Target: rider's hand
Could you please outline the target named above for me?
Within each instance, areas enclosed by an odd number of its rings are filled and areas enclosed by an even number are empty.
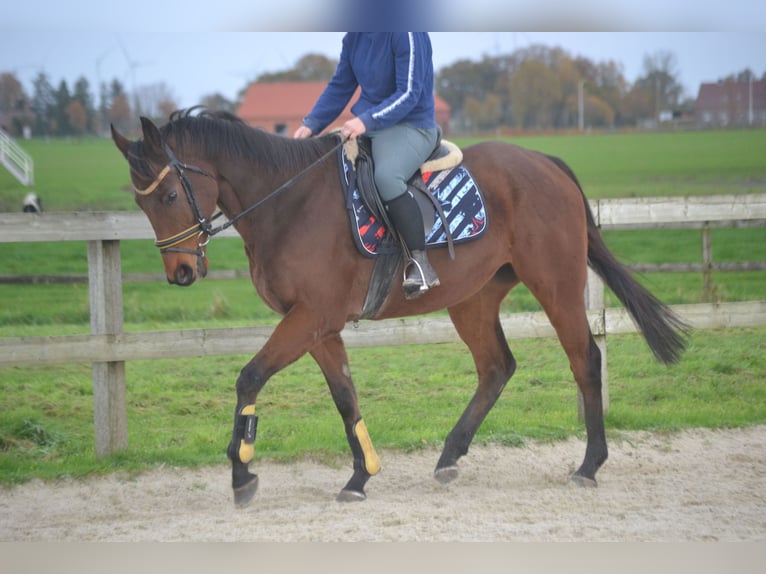
[[[312,136],[312,130],[305,125],[301,125],[301,126],[297,128],[295,132],[293,137],[298,139],[302,139],[307,138]]]
[[[360,118],[354,118],[347,121],[342,127],[340,132],[342,139],[356,139],[356,137],[365,133],[367,128]]]

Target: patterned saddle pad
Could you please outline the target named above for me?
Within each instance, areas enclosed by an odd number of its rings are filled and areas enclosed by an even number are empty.
[[[484,201],[480,189],[467,169],[462,164],[456,167],[434,172],[416,173],[414,178],[421,178],[425,187],[439,203],[445,216],[455,244],[472,240],[481,236],[488,226]],[[387,241],[389,234],[383,223],[373,216],[361,198],[354,167],[342,148],[340,153],[341,173],[347,209],[349,213],[354,239],[361,253],[369,257],[374,257],[379,254],[390,253],[399,248]],[[434,208],[434,216],[428,219],[434,221],[432,228],[426,235],[426,244],[429,248],[447,244],[447,234],[441,219]]]

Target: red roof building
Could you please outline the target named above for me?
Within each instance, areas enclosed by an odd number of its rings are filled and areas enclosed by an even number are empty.
[[[248,124],[270,132],[290,136],[301,124],[303,117],[308,114],[326,86],[325,82],[289,82],[267,83],[255,82],[249,86],[236,114]],[[441,126],[444,135],[449,134],[450,106],[440,96],[435,96],[435,111],[437,123]],[[355,96],[333,125],[328,128],[340,127],[344,122],[353,117],[349,109],[355,100]]]
[[[714,127],[745,127],[749,126],[760,127],[766,127],[766,78],[759,81],[745,82],[726,81],[715,83],[701,83],[697,97],[695,114],[699,125]]]

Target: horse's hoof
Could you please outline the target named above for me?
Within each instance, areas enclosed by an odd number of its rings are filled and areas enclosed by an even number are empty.
[[[571,481],[575,484],[581,487],[590,488],[594,488],[598,486],[596,480],[591,478],[586,477],[581,475],[573,474],[571,477]]]
[[[341,502],[360,502],[366,500],[366,496],[363,492],[352,490],[345,489],[340,491],[336,498],[336,501]]]
[[[258,475],[251,475],[252,477],[248,482],[241,486],[233,489],[235,507],[239,508],[243,508],[249,505],[255,494],[258,488]]]
[[[455,480],[458,476],[458,466],[448,466],[450,467],[438,468],[434,471],[434,477],[439,483],[443,484],[447,484]]]

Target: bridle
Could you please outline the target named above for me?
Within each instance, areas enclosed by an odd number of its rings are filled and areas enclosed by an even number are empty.
[[[174,170],[178,176],[196,221],[193,225],[168,238],[155,240],[155,245],[163,254],[168,252],[185,253],[196,255],[198,259],[198,269],[202,264],[202,259],[205,255],[205,248],[213,236],[223,231],[267,201],[293,185],[296,181],[339,149],[348,140],[345,138],[303,170],[272,192],[216,228],[210,223],[224,214],[220,211],[214,214],[209,222],[204,216],[197,201],[190,182],[184,171],[189,171],[213,178],[212,174],[201,168],[179,161],[167,143],[163,141],[163,149],[170,162],[160,172],[151,184],[143,190],[134,187],[137,194],[144,196],[150,195],[170,172]],[[177,247],[182,243],[194,235],[198,237],[197,249],[192,249]],[[206,236],[203,242],[202,237]]]
[[[212,227],[203,215],[195,196],[190,181],[186,175],[185,170],[213,178],[212,174],[201,168],[180,162],[167,144],[163,142],[163,148],[168,158],[169,162],[160,172],[151,184],[145,189],[134,188],[137,194],[144,196],[150,195],[170,172],[174,170],[179,178],[188,201],[192,209],[196,223],[188,228],[170,237],[155,241],[155,246],[159,248],[161,253],[171,252],[188,253],[196,256],[200,259],[206,255],[204,249],[210,238]],[[197,249],[189,249],[177,246],[196,234],[199,238]],[[207,235],[206,239],[202,242],[202,235]],[[214,219],[219,216],[221,212],[212,218]]]

